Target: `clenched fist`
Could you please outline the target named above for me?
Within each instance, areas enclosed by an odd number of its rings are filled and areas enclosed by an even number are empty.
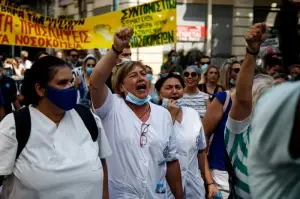
[[[267,32],[267,28],[265,23],[257,23],[250,27],[248,31],[245,35],[245,39],[248,45],[248,50],[253,53],[258,52],[260,49],[261,44],[268,38]]]
[[[124,27],[126,28],[122,28],[118,30],[117,30],[114,36],[114,46],[118,51],[122,52],[123,49],[127,46],[128,46],[128,45],[133,34],[133,30],[132,28],[128,28]]]

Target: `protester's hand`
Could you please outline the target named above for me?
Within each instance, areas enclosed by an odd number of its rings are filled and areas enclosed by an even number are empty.
[[[170,99],[168,105],[168,109],[172,116],[174,114],[175,117],[180,109],[179,105],[178,107],[178,102],[175,100]]]
[[[250,27],[249,29],[245,36],[245,39],[248,45],[248,49],[252,52],[254,53],[259,51],[260,49],[261,44],[266,40],[268,36],[267,31],[267,27],[265,23],[257,23]]]
[[[131,28],[122,28],[118,30],[117,30],[114,37],[114,46],[118,51],[122,52],[123,49],[127,46],[128,46],[128,45],[133,34],[133,29]]]
[[[207,199],[213,199],[214,197],[215,196],[220,192],[213,183],[212,185],[209,185],[208,188]]]
[[[74,84],[75,88],[79,89],[80,87],[81,82],[82,82],[80,77],[76,77],[74,81]]]

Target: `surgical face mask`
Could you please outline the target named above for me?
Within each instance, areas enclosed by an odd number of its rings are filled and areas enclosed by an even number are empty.
[[[50,101],[59,108],[65,111],[68,111],[74,108],[76,108],[75,107],[77,103],[77,89],[74,88],[76,87],[72,87],[64,89],[59,89],[49,86],[48,87],[47,92],[47,96]]]
[[[162,101],[162,107],[166,108],[167,109],[168,109],[169,99],[165,98],[163,98]],[[180,100],[177,100],[179,108],[180,107],[182,106],[182,100],[178,99]]]
[[[146,98],[141,99],[137,97],[131,93],[127,91],[124,87],[124,86],[122,87],[126,90],[127,94],[125,98],[126,100],[127,101],[131,103],[139,106],[143,105],[147,103],[151,100],[151,96],[148,94]]]
[[[208,68],[208,64],[205,64],[201,66],[201,71],[202,73],[206,72],[207,68]]]
[[[231,78],[229,83],[233,86],[237,85],[236,84],[236,81],[235,80]]]
[[[152,83],[153,77],[153,75],[151,74],[147,74],[146,76],[147,78],[150,82],[151,83]]]
[[[176,56],[172,56],[171,58],[171,62],[174,63],[177,61],[177,57]]]
[[[95,68],[90,67],[86,67],[86,71],[89,77],[91,75],[94,69]]]
[[[159,104],[160,100],[158,95],[155,89],[151,94],[150,93],[152,100],[151,98],[152,103],[157,104]]]
[[[131,61],[131,59],[125,58],[121,58],[117,61],[117,65],[120,65],[126,62]]]

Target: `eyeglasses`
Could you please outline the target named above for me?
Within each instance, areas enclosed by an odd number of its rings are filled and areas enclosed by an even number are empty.
[[[95,64],[88,64],[85,66],[90,67],[95,67]]]
[[[185,76],[183,77],[190,77],[190,76],[194,78],[198,76],[199,75],[195,72],[190,72],[192,73],[186,72],[185,71],[183,75]]]
[[[148,133],[148,127],[151,125],[147,124],[143,123],[145,124],[142,124],[141,129],[140,145],[142,147],[146,145],[147,143],[147,138],[146,134]]]
[[[240,72],[240,68],[235,68],[231,70],[235,72],[235,73],[239,73]]]
[[[79,56],[74,54],[70,56],[74,57],[72,58],[77,58]]]
[[[210,62],[202,62],[199,64],[203,65],[208,64],[206,65],[210,65]]]

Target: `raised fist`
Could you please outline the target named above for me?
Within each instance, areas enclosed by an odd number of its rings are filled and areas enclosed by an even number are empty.
[[[245,39],[248,45],[248,49],[252,52],[254,53],[259,51],[260,49],[261,44],[268,38],[267,29],[266,24],[264,23],[257,23],[250,27],[248,31],[245,35]]]
[[[128,28],[124,27],[126,28],[122,28],[116,31],[114,38],[114,46],[118,51],[122,52],[123,49],[127,46],[128,46],[128,45],[133,34],[133,30],[132,28]]]

